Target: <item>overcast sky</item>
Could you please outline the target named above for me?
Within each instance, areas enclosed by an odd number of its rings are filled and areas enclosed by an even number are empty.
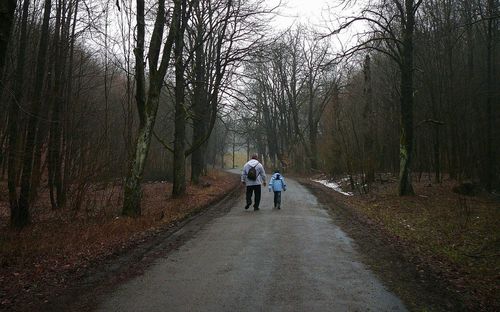
[[[343,16],[351,16],[356,15],[360,5],[363,1],[355,1],[356,5],[347,7],[340,5],[343,0],[281,0],[283,3],[277,11],[277,16],[272,20],[277,30],[283,30],[295,24],[307,24],[315,27],[320,32],[326,33],[328,28],[335,28],[333,21],[336,17]],[[363,25],[360,23],[353,25],[350,29],[343,32],[337,38],[331,38],[336,44],[338,50],[338,45],[339,39],[344,47],[354,44],[353,34],[363,29]],[[270,3],[278,3],[280,0],[269,0]]]
[[[343,16],[352,15],[359,11],[359,7],[365,2],[361,0],[353,1],[347,7],[344,0],[281,0],[282,4],[278,10],[279,16],[276,17],[275,22],[278,25],[286,27],[297,21],[305,23],[308,22],[315,24],[322,25],[326,22],[331,20],[334,14]],[[280,0],[266,0],[266,2],[278,4]]]
[[[324,25],[325,18],[328,18],[328,2],[332,3],[334,1],[322,0],[282,0],[283,4],[277,11],[278,15],[274,18],[273,23],[278,28],[283,29],[289,27],[290,25],[298,23]],[[277,2],[280,0],[273,0],[273,2]]]

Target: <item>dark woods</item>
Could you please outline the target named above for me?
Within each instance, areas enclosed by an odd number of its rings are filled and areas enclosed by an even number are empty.
[[[0,172],[2,187],[7,186],[12,226],[22,227],[30,222],[30,216],[41,193],[49,193],[51,208],[79,210],[93,190],[119,184],[124,186],[123,215],[140,216],[141,180],[168,180],[174,182],[173,194],[180,197],[186,190],[186,168],[190,169],[192,182],[198,184],[200,175],[206,174],[208,165],[219,161],[220,145],[209,134],[222,126],[219,120],[225,92],[235,66],[242,61],[263,27],[259,15],[267,13],[260,1],[197,1],[175,0],[146,1],[25,0],[1,2],[0,48],[1,52]]]
[[[490,191],[499,187],[499,112],[499,6],[495,0],[467,1],[412,1],[386,0],[374,1],[356,17],[332,21],[332,33],[321,34],[304,26],[297,26],[278,35],[270,35],[267,17],[274,8],[266,8],[263,0],[161,0],[157,1],[11,0],[0,3],[0,184],[7,189],[12,225],[21,228],[30,222],[30,215],[41,193],[47,193],[53,210],[71,209],[78,210],[94,189],[114,185],[123,186],[123,215],[140,216],[141,182],[148,180],[168,180],[173,182],[173,196],[183,196],[188,182],[197,183],[210,165],[224,165],[224,154],[229,151],[247,153],[254,150],[265,156],[268,167],[290,167],[298,171],[361,174],[364,183],[372,183],[380,172],[399,173],[399,192],[403,195],[413,193],[411,181],[424,173],[431,173],[436,184],[444,178],[475,181]],[[358,23],[366,25],[357,35],[357,45],[342,51],[335,37]]]

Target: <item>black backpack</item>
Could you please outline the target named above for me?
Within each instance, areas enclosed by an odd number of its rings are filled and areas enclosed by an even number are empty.
[[[257,174],[256,167],[258,164],[254,166],[253,166],[248,170],[247,177],[250,180],[254,180],[254,182],[257,178]]]

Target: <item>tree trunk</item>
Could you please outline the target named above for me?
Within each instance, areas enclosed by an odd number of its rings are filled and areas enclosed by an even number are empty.
[[[486,139],[486,158],[487,162],[486,167],[486,181],[485,185],[487,191],[492,192],[493,188],[496,169],[494,165],[493,132],[493,125],[496,113],[492,112],[493,92],[493,68],[494,64],[493,59],[493,41],[494,37],[493,35],[495,18],[494,15],[494,0],[488,0],[488,13],[489,17],[487,27],[487,40],[486,44],[487,54],[486,90],[487,88],[486,103],[486,116],[487,120]]]
[[[184,78],[184,63],[183,59],[184,41],[182,34],[177,34],[174,48],[175,70],[175,130],[174,137],[173,182],[172,196],[180,196],[184,194],[186,189],[185,162],[186,162],[185,154],[186,146],[186,116]]]
[[[306,156],[310,159],[310,163],[311,169],[316,170],[318,169],[317,150],[317,124],[314,119],[314,99],[315,95],[313,90],[314,84],[312,76],[312,71],[310,68],[309,73],[309,77],[310,75],[308,86],[309,91],[308,108],[308,118],[309,138],[309,142],[310,148],[305,150],[306,152]]]
[[[440,135],[439,126],[435,124],[434,129],[435,134],[434,147],[434,159],[435,179],[435,183],[441,183],[441,172],[440,151]]]
[[[205,68],[205,54],[203,40],[203,29],[201,20],[197,26],[197,32],[195,58],[195,78],[193,94],[193,126],[192,145],[196,144],[199,140],[203,140],[206,135],[206,122],[208,114],[207,109],[207,105],[208,105]],[[204,142],[200,147],[194,150],[191,156],[191,182],[198,185],[200,176],[203,172],[204,166],[204,154],[206,145]]]
[[[374,146],[376,130],[374,124],[375,120],[375,116],[373,114],[373,98],[372,93],[371,70],[371,63],[370,56],[366,54],[364,65],[364,89],[365,105],[363,117],[365,121],[364,148],[363,154],[366,160],[366,182],[370,183],[375,180],[375,159],[374,155],[375,153]]]
[[[23,5],[21,23],[20,40],[17,58],[16,78],[14,96],[9,105],[9,144],[8,167],[8,180],[9,198],[11,213],[11,225],[18,228],[23,227],[29,223],[30,219],[28,207],[24,205],[22,207],[18,200],[16,186],[17,186],[18,164],[17,160],[19,156],[18,137],[21,135],[18,133],[19,103],[21,103],[24,92],[23,91],[24,73],[26,52],[27,40],[27,20],[30,2],[29,0],[24,0]]]
[[[137,12],[136,16],[137,26],[137,45],[134,51],[135,57],[136,95],[136,101],[139,117],[139,126],[134,155],[129,173],[126,179],[124,187],[124,201],[122,210],[122,214],[126,216],[135,217],[141,215],[141,182],[146,159],[149,151],[150,142],[156,114],[156,109],[152,110],[148,117],[146,109],[147,105],[145,93],[145,70],[144,61],[145,27],[145,5],[144,0],[136,0]]]
[[[136,145],[135,156],[128,176],[125,183],[124,194],[124,203],[122,211],[122,215],[133,217],[141,216],[141,188],[140,183],[141,183],[145,165],[148,154],[151,141],[152,133],[154,126],[156,114],[147,116],[143,123],[139,129]],[[159,98],[157,94],[153,95],[149,94],[148,102],[152,109],[156,111],[158,107]]]
[[[199,184],[200,178],[200,177],[203,173],[204,159],[203,147],[199,147],[201,148],[195,149],[191,155],[191,182],[195,185]],[[197,127],[194,127],[193,132],[193,137],[197,136],[200,133],[197,131]],[[198,132],[196,135],[194,132]]]
[[[46,57],[48,48],[49,24],[51,9],[51,0],[45,0],[44,13],[39,49],[37,59],[36,77],[34,98],[32,102],[31,113],[29,120],[24,152],[23,170],[21,178],[21,188],[19,202],[20,209],[24,209],[29,211],[30,205],[30,200],[32,199],[31,192],[33,192],[32,185],[33,161],[34,154],[36,133],[38,128],[38,115],[39,117],[42,101],[42,92],[46,66]]]
[[[14,16],[16,5],[17,0],[4,0],[0,2],[0,82],[2,77],[5,60],[8,44],[10,39],[12,26],[14,22]]]
[[[58,201],[60,188],[61,170],[60,172],[61,162],[61,129],[62,123],[61,112],[63,83],[64,61],[63,50],[64,40],[63,36],[64,14],[64,2],[59,2],[57,6],[54,41],[55,50],[51,52],[57,57],[54,65],[52,74],[55,76],[52,94],[52,108],[48,152],[48,181],[51,204],[53,209],[57,209],[60,207]]]
[[[147,101],[145,94],[146,87],[145,78],[144,60],[145,26],[145,5],[144,0],[137,0],[137,46],[134,50],[136,61],[136,66],[135,70],[136,78],[136,101],[139,117],[139,126],[137,139],[131,167],[124,186],[124,201],[122,211],[122,215],[135,217],[141,215],[141,185],[142,177],[149,149],[159,104],[159,95],[163,84],[163,80],[169,64],[174,35],[177,36],[179,32],[179,22],[182,8],[181,5],[181,0],[175,0],[172,19],[168,35],[164,45],[163,52],[159,68],[158,67],[158,61],[161,49],[163,33],[166,21],[165,1],[158,1],[158,9],[153,32],[151,36],[149,51],[148,55],[149,63],[149,87]]]
[[[413,0],[405,0],[406,18],[403,36],[403,49],[402,62],[400,67],[401,73],[401,125],[400,148],[400,161],[399,184],[399,196],[414,194],[411,178],[411,168],[413,148],[413,44],[414,22],[414,9]]]

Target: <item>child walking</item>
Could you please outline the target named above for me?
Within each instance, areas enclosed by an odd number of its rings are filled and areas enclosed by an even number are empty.
[[[273,191],[274,193],[274,208],[280,209],[281,203],[281,191],[286,191],[286,184],[284,178],[280,173],[279,170],[275,170],[270,180],[269,185],[269,192]]]

